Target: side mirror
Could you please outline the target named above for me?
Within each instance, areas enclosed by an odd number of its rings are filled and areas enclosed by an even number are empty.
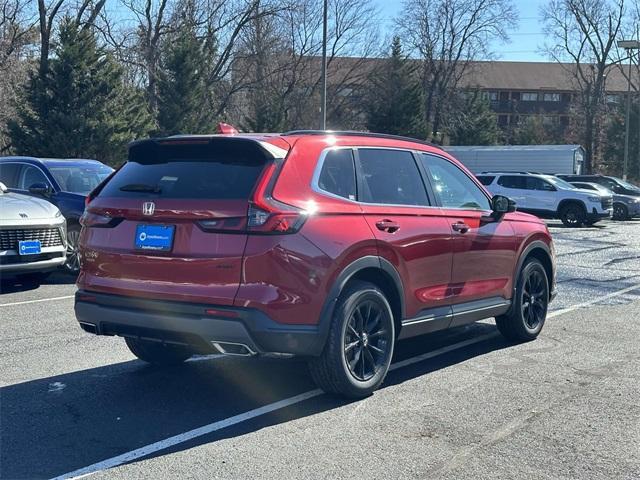
[[[5,184],[1,182],[0,183],[0,192],[2,193],[6,193],[8,190]]]
[[[507,213],[516,211],[516,203],[512,200],[505,196],[499,195],[494,195],[491,202],[493,213],[497,216],[501,216]]]
[[[29,188],[29,192],[36,195],[48,196],[51,194],[51,190],[49,186],[44,183],[33,183]]]

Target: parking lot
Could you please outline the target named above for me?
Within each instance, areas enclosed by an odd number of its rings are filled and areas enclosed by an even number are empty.
[[[550,222],[559,261],[558,296],[538,341],[512,346],[500,337],[491,321],[401,342],[396,351],[393,368],[381,390],[363,401],[346,402],[316,391],[300,360],[206,357],[193,360],[178,368],[160,370],[133,358],[121,338],[88,336],[79,329],[73,313],[74,283],[69,277],[58,273],[40,287],[5,282],[0,299],[0,477],[8,479],[70,477],[90,474],[92,478],[543,478],[640,478],[640,349],[640,221],[606,222],[585,229],[566,229],[558,222]]]

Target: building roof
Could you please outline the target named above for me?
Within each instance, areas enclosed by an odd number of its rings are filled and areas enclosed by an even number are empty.
[[[467,86],[477,86],[484,89],[509,90],[539,90],[572,91],[576,89],[573,83],[573,73],[576,67],[572,64],[562,64],[554,62],[523,62],[501,61],[478,61],[471,63],[470,70],[463,80],[463,84]],[[627,92],[627,80],[619,66],[609,67],[605,84],[605,90],[609,92]],[[632,73],[637,79],[637,70],[634,66]]]
[[[574,64],[567,63],[547,62],[486,61],[485,61],[472,61],[461,83],[461,87],[472,87],[489,90],[531,91],[548,90],[564,92],[573,92],[577,90],[573,80]],[[367,58],[337,57],[329,64],[329,82],[334,78],[340,78],[347,71],[357,67],[365,77],[371,75],[384,59],[380,58]],[[623,75],[620,64],[609,68],[604,88],[608,92],[627,92],[627,78]],[[632,80],[637,85],[638,73],[637,66],[632,68]],[[312,62],[317,62],[319,71],[319,57],[309,57]],[[626,71],[629,66],[623,65]]]

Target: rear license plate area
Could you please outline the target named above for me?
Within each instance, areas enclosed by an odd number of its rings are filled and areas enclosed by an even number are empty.
[[[175,230],[175,225],[160,225],[138,224],[136,228],[135,247],[138,250],[169,251],[172,249]]]

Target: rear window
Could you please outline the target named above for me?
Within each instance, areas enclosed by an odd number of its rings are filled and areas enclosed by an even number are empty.
[[[356,179],[352,153],[351,149],[330,150],[326,155],[318,181],[318,186],[323,190],[351,200],[356,200]]]
[[[248,199],[268,159],[263,150],[253,141],[220,140],[195,145],[187,144],[159,145],[151,142],[144,142],[131,148],[128,161],[113,177],[100,192],[99,197],[128,197],[139,198],[151,196],[158,198],[202,199],[224,199],[235,200]]]
[[[495,177],[495,176],[478,175],[476,178],[484,185],[487,186],[491,184],[494,181]]]

